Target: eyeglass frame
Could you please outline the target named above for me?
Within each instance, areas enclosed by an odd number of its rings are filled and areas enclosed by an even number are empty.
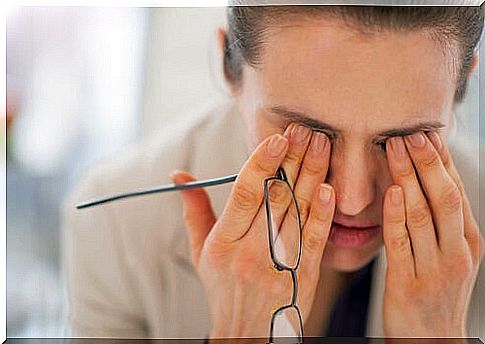
[[[290,271],[292,278],[293,288],[292,299],[290,304],[281,307],[274,311],[272,315],[270,326],[269,343],[274,343],[274,325],[276,316],[279,312],[283,312],[287,309],[293,308],[296,310],[298,317],[300,329],[300,333],[298,336],[298,343],[303,343],[303,323],[300,311],[296,303],[298,292],[298,283],[296,271],[298,269],[301,257],[302,249],[302,228],[299,208],[294,193],[293,189],[289,183],[284,169],[280,167],[277,171],[275,176],[264,180],[264,195],[268,234],[270,254],[275,269],[279,271]],[[291,193],[292,201],[296,208],[296,217],[299,229],[299,246],[298,255],[295,266],[292,268],[280,262],[276,257],[273,241],[273,228],[271,216],[269,188],[269,184],[273,181],[285,182]]]

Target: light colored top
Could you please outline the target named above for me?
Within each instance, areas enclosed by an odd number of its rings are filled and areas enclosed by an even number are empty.
[[[243,124],[232,103],[228,101],[199,111],[200,115],[188,123],[179,123],[163,130],[156,137],[131,148],[113,160],[102,164],[89,172],[64,204],[63,261],[68,293],[69,314],[72,336],[80,337],[183,338],[204,338],[210,333],[210,316],[204,289],[191,265],[188,242],[183,219],[181,200],[177,192],[138,197],[77,211],[73,204],[84,200],[170,182],[169,173],[176,168],[189,171],[200,179],[222,176],[238,172],[248,156]],[[383,336],[381,309],[385,277],[385,260],[383,253],[374,268],[367,331],[367,336]],[[451,143],[457,167],[460,171],[475,212],[478,208],[478,176],[477,157],[467,156],[467,149]],[[471,303],[468,322],[469,336],[474,337],[485,335],[485,272],[482,264],[480,277]],[[216,213],[220,214],[229,194],[231,185],[208,188]],[[478,309],[482,309],[482,318],[479,319]]]

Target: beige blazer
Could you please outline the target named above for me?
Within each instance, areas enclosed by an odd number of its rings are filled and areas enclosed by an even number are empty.
[[[86,175],[65,202],[63,222],[63,263],[68,294],[69,314],[72,336],[97,337],[205,338],[210,330],[210,317],[204,290],[191,265],[187,238],[183,220],[181,200],[175,192],[134,198],[83,210],[74,210],[74,204],[78,201],[159,184],[170,183],[169,173],[175,169],[189,170],[201,179],[237,173],[248,156],[247,145],[243,133],[243,125],[231,102],[205,108],[189,123],[180,122],[162,130],[158,136],[131,148],[113,160],[101,164]],[[380,259],[374,270],[368,328],[368,336],[383,336],[381,312],[385,270],[385,259]],[[454,145],[457,161],[476,211],[478,200],[476,157],[468,157],[466,146]],[[485,313],[485,295],[482,288],[477,289],[471,304],[469,323],[469,334],[474,337],[485,334],[485,317],[479,318],[479,308]],[[230,191],[230,185],[208,188],[216,212],[220,214]],[[484,273],[481,273],[480,285],[485,286]]]

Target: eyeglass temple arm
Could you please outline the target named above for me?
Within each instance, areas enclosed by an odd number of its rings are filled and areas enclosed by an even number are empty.
[[[77,209],[82,209],[126,198],[145,195],[164,192],[184,190],[219,185],[227,183],[234,182],[238,175],[236,174],[227,176],[221,177],[200,181],[196,181],[182,184],[169,184],[163,185],[142,189],[132,192],[119,194],[96,199],[81,202],[75,205]]]

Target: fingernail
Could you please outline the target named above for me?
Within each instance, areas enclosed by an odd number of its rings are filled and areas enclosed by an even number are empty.
[[[422,133],[420,132],[418,132],[408,136],[407,137],[412,146],[419,148],[419,147],[423,147],[425,144],[425,139]]]
[[[304,126],[300,125],[294,125],[294,126],[291,131],[291,135],[295,140],[299,142],[303,142],[306,138],[310,130],[310,129]]]
[[[396,154],[400,156],[404,156],[406,152],[406,148],[403,140],[402,137],[395,137],[391,138],[391,146],[394,152],[396,152]]]
[[[268,145],[268,149],[271,156],[276,157],[280,156],[286,147],[287,143],[287,140],[281,135],[279,134],[275,134],[270,140]]]
[[[441,139],[439,135],[436,131],[430,131],[432,132],[428,132],[428,136],[434,146],[437,151],[439,151],[443,148]]]
[[[393,187],[391,190],[391,200],[393,204],[393,205],[398,206],[401,204],[402,198],[402,191],[400,187]]]
[[[314,132],[311,144],[311,150],[316,153],[320,153],[323,152],[325,146],[327,141],[326,135],[324,133],[318,132]]]
[[[319,194],[320,199],[325,203],[329,203],[331,196],[331,192],[330,188],[326,185],[325,184],[321,184]]]
[[[292,134],[293,130],[296,125],[297,124],[291,123],[286,127],[286,128],[283,135],[284,135],[284,136],[289,138]]]

